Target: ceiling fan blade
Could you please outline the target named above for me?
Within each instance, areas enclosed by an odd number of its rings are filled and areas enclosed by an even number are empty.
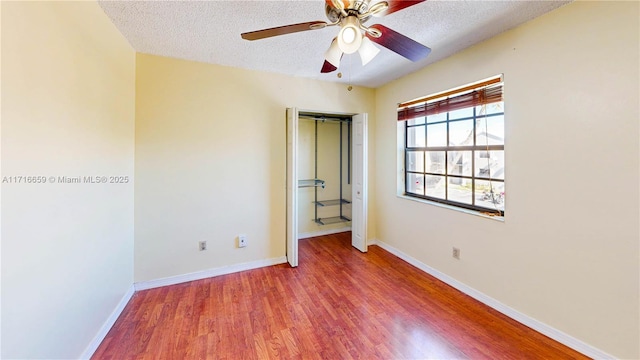
[[[320,29],[326,27],[327,23],[324,21],[311,21],[313,22],[308,22],[288,25],[266,29],[243,33],[241,35],[242,38],[246,40],[257,40],[266,38],[276,36],[298,32],[312,30]]]
[[[385,0],[388,4],[388,8],[373,15],[378,17],[387,15],[417,4],[427,0]]]
[[[415,41],[410,38],[380,24],[374,24],[368,28],[377,30],[381,33],[381,37],[375,37],[368,33],[365,34],[370,40],[410,60],[415,62],[423,59],[427,57],[431,51],[431,49]]]
[[[333,65],[326,60],[325,60],[321,70],[321,73],[329,73],[334,71],[337,70],[337,67]]]

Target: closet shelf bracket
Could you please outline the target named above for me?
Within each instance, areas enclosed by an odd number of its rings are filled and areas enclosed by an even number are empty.
[[[318,187],[324,188],[325,186],[325,181],[320,179],[306,179],[302,180],[298,180],[298,188],[314,187]]]

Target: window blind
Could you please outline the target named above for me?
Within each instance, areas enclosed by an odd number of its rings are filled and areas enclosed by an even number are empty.
[[[398,110],[398,121],[405,121],[426,116],[482,105],[503,101],[503,87],[499,77],[483,84],[479,84],[474,86],[461,89],[447,93],[416,100],[408,103],[400,104]],[[430,102],[429,99],[435,99]]]

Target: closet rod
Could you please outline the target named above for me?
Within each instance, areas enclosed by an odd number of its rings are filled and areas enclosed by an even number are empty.
[[[351,119],[336,118],[318,117],[304,116],[300,116],[297,118],[304,120],[318,121],[327,122],[351,122]]]

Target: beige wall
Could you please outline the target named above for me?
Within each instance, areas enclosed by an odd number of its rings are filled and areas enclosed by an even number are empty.
[[[2,358],[76,358],[81,355],[133,283],[133,170],[135,98],[135,53],[95,2],[2,2],[2,176],[65,176],[118,175],[129,176],[129,184],[2,184]]]
[[[374,108],[374,90],[356,87],[349,93],[344,85],[147,55],[138,53],[136,75],[136,102],[135,281],[140,282],[236,264],[285,256],[285,217],[286,135],[285,107],[293,107],[308,110],[335,112],[366,112]],[[236,249],[236,235],[248,234],[248,247]],[[198,252],[198,241],[207,241],[209,250]],[[370,233],[375,236],[372,223]],[[370,122],[376,121],[371,113]]]
[[[639,71],[638,2],[575,2],[381,88],[376,92],[376,160],[377,230],[378,238],[430,266],[529,316],[617,357],[639,359],[639,192]],[[482,79],[504,72],[506,135],[506,218],[501,222],[396,197],[397,151],[395,111],[397,103]],[[452,246],[460,247],[462,260],[457,261],[451,257]]]

